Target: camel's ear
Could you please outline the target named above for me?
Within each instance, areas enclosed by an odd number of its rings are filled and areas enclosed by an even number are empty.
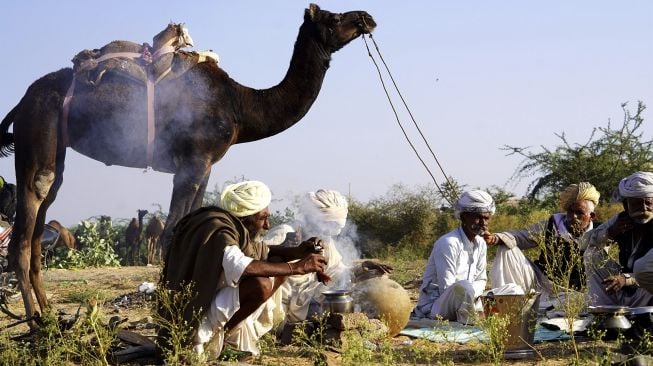
[[[312,2],[307,10],[306,8],[305,15],[305,20],[314,20],[317,14],[320,10],[319,6],[313,3]]]

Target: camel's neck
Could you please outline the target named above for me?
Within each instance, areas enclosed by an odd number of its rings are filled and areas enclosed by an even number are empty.
[[[322,45],[314,40],[312,34],[312,25],[306,23],[301,26],[287,74],[279,84],[271,88],[262,90],[246,89],[242,95],[242,119],[240,124],[237,143],[253,141],[272,136],[287,129],[299,121],[307,112],[317,97],[330,62],[331,55]]]

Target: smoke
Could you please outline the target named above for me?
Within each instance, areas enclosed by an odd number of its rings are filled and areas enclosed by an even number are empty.
[[[319,237],[324,243],[324,253],[328,258],[330,262],[330,267],[337,266],[338,261],[348,268],[337,271],[337,275],[332,278],[332,282],[328,284],[329,288],[338,290],[343,289],[350,289],[352,281],[352,272],[350,269],[355,261],[361,259],[361,254],[356,245],[359,239],[356,225],[351,222],[345,221],[346,213],[346,202],[344,209],[340,207],[340,215],[338,219],[334,221],[334,218],[317,207],[315,202],[305,195],[299,202],[296,218],[295,228],[301,232],[302,240],[306,240],[311,237]]]
[[[130,60],[118,58],[111,58],[99,63],[97,68],[90,71],[88,77],[96,84],[87,86],[86,73],[78,75],[77,87],[73,96],[69,125],[69,132],[74,149],[82,154],[110,165],[144,168],[148,165],[164,162],[165,166],[153,166],[155,170],[170,172],[174,169],[170,158],[156,159],[157,155],[170,155],[169,149],[177,140],[199,141],[204,145],[208,140],[218,144],[231,140],[231,130],[221,123],[206,125],[207,114],[215,108],[215,95],[209,87],[211,73],[191,69],[187,71],[183,68],[174,66],[185,62],[173,62],[171,71],[161,81],[154,84],[154,113],[156,126],[154,136],[154,161],[147,161],[148,101],[145,82],[146,74],[136,64],[141,63],[140,59]],[[168,54],[161,57],[159,67],[155,72],[164,72],[173,56]],[[131,42],[111,42],[116,47],[135,47]],[[119,48],[106,51],[110,53],[123,51]],[[140,49],[141,41],[134,45]],[[176,146],[183,149],[192,146]],[[161,75],[154,74],[155,79]]]

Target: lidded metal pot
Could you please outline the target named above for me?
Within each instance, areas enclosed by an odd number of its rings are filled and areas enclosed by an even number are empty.
[[[322,302],[321,307],[322,312],[339,313],[351,313],[353,309],[353,298],[350,296],[351,292],[350,290],[331,290],[322,292],[324,298]]]

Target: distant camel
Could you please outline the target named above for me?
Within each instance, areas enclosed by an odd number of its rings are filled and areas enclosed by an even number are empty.
[[[54,247],[66,247],[70,249],[77,249],[77,243],[76,239],[72,233],[64,226],[55,220],[51,220],[46,224],[53,228],[58,232],[59,236],[58,240],[54,245]]]
[[[161,264],[161,252],[160,237],[163,232],[164,228],[164,222],[157,216],[153,216],[149,221],[147,226],[145,230],[145,236],[147,243],[147,265],[153,264],[156,258],[157,262]]]
[[[143,224],[143,217],[149,212],[146,210],[138,210],[138,219],[133,218],[128,226],[125,231],[126,249],[126,257],[125,262],[134,265],[136,264],[140,254],[141,235]]]

